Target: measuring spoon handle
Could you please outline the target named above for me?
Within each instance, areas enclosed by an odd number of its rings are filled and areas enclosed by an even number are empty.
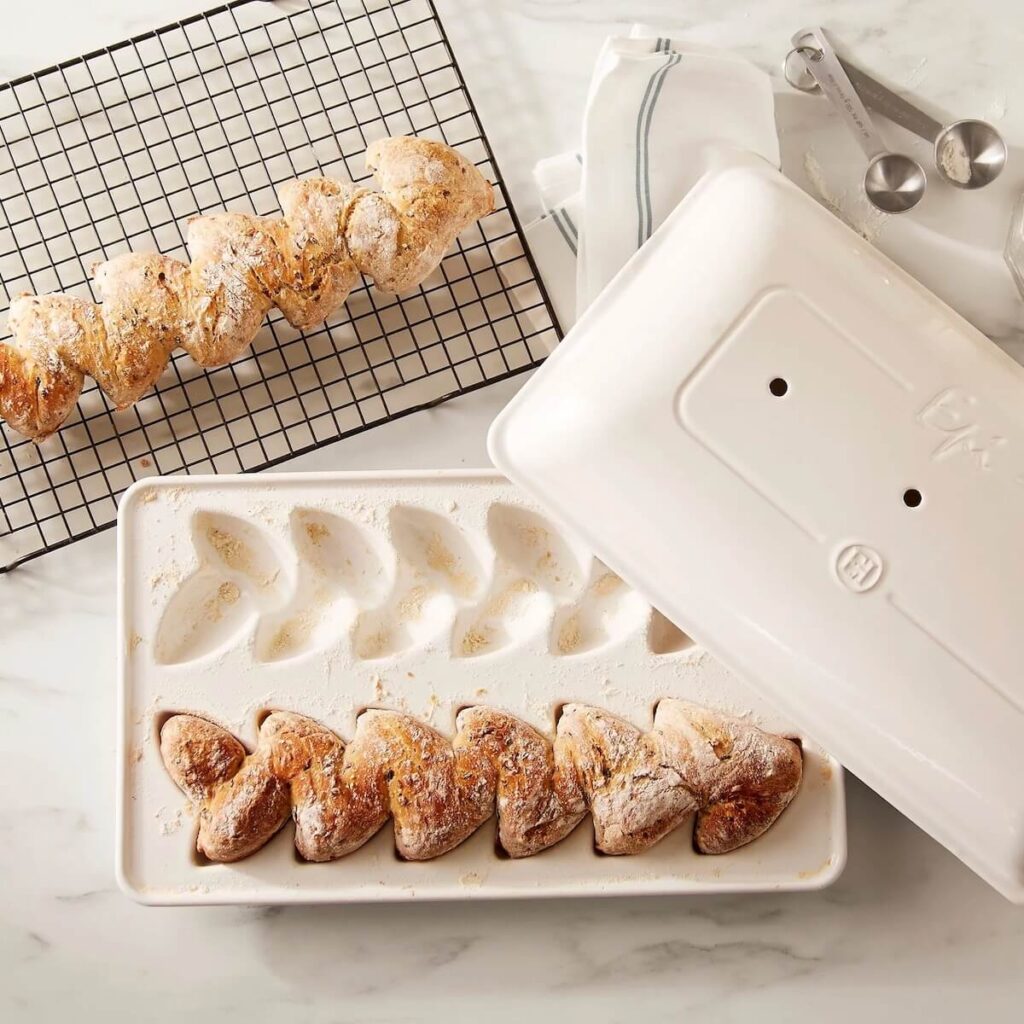
[[[894,123],[930,142],[934,142],[943,126],[916,106],[846,60],[838,56],[838,59],[852,84],[868,107]]]
[[[869,158],[873,159],[886,151],[875,129],[867,110],[850,80],[838,56],[820,27],[809,27],[797,32],[792,39],[792,44],[802,57],[808,70],[846,123]]]

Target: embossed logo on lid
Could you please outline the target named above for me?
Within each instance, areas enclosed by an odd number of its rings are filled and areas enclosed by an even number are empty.
[[[871,590],[881,579],[884,569],[884,564],[880,555],[874,550],[864,545],[854,544],[843,547],[836,558],[834,565],[837,578],[846,588],[856,593],[862,593]]]

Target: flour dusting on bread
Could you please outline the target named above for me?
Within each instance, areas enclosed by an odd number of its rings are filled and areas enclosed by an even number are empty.
[[[640,854],[696,813],[695,846],[703,853],[725,853],[756,839],[777,819],[799,789],[803,765],[798,745],[747,723],[671,698],[658,704],[653,731],[646,733],[602,709],[574,703],[563,708],[553,742],[507,711],[479,706],[462,710],[452,742],[424,722],[395,711],[371,709],[359,716],[351,744],[312,719],[289,712],[274,712],[261,724],[258,748],[247,757],[235,737],[207,720],[186,714],[171,717],[161,731],[161,752],[172,779],[200,805],[198,850],[212,860],[235,861],[262,847],[292,816],[299,854],[311,861],[334,860],[359,848],[392,818],[397,854],[408,860],[430,860],[458,846],[496,813],[499,845],[513,858],[533,855],[565,838],[590,811],[597,849],[608,854]]]

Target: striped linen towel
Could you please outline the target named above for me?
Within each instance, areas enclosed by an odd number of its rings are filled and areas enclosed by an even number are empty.
[[[778,166],[779,154],[770,77],[740,57],[710,47],[635,30],[635,36],[607,40],[592,77],[584,123],[582,154],[569,153],[541,161],[534,172],[546,213],[527,227],[525,233],[563,329],[568,328],[682,199],[706,169],[716,147],[731,146],[754,152]]]

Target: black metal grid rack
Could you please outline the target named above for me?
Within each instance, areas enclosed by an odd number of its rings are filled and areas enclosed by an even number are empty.
[[[179,351],[152,393],[128,411],[114,412],[90,381],[70,422],[39,447],[3,427],[0,443],[0,570],[114,525],[118,497],[133,481],[152,474],[253,471],[534,366],[557,343],[557,328],[465,86],[431,0],[314,0],[292,15],[259,0],[240,0],[0,86],[0,324],[12,297],[25,291],[91,294],[90,267],[125,250],[155,250],[185,258],[184,225],[190,215],[228,208],[276,215],[275,185],[308,173],[364,180],[363,153],[369,141],[385,135],[418,134],[455,145],[495,183],[498,210],[466,233],[444,263],[416,292],[398,297],[361,286],[333,319],[311,331],[294,331],[275,310],[248,353],[226,367],[204,372]]]

